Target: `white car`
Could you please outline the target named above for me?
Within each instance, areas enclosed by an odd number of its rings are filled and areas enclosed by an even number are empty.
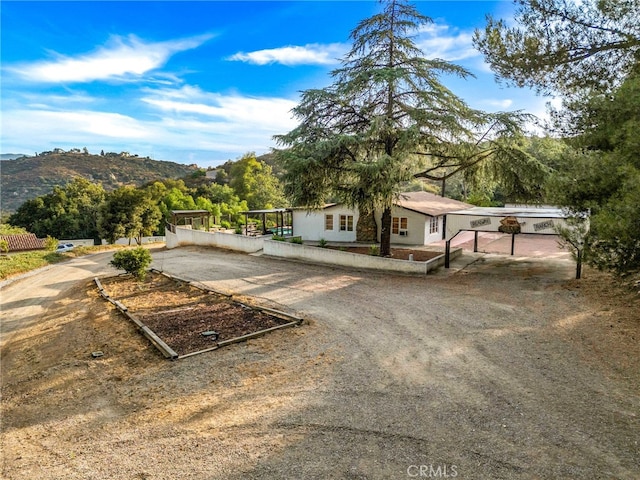
[[[60,243],[62,244],[58,244],[56,251],[56,252],[61,253],[73,250],[74,246],[72,243]]]

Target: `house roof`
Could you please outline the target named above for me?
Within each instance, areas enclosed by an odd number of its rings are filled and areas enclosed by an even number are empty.
[[[419,191],[417,192],[409,192],[401,193],[395,204],[400,207],[430,216],[440,216],[454,211],[465,210],[474,206],[463,202],[433,194],[428,192]]]
[[[29,234],[0,235],[0,239],[7,241],[9,252],[19,251],[37,250],[45,248],[45,239],[38,239],[35,234]]]
[[[420,192],[408,192],[400,193],[398,199],[394,205],[429,216],[440,216],[455,211],[465,210],[474,206],[473,205],[431,193],[419,191]],[[336,207],[343,207],[343,204],[335,203],[330,203],[323,206],[320,210],[324,210]],[[291,210],[310,210],[305,207],[295,207]]]

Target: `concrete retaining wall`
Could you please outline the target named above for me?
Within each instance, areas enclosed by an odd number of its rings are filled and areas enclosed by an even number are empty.
[[[317,263],[344,266],[348,267],[416,274],[425,274],[444,264],[444,254],[425,262],[419,262],[393,259],[354,253],[271,240],[265,239],[263,250],[264,254],[276,257],[294,259]],[[462,249],[456,249],[451,251],[451,259],[461,254]]]
[[[262,250],[264,239],[270,237],[252,237],[243,235],[213,232],[207,232],[199,230],[195,230],[176,227],[173,234],[168,228],[166,231],[166,245],[168,249],[188,245],[205,246],[221,248],[248,253],[253,253]]]

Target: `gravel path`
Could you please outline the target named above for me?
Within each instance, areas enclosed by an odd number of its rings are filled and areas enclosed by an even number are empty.
[[[3,474],[6,479],[241,479],[399,479],[427,477],[478,479],[636,478],[640,469],[638,424],[640,375],[637,306],[626,297],[602,299],[597,294],[601,282],[573,282],[574,263],[564,259],[546,260],[465,254],[453,263],[453,269],[424,277],[394,275],[325,267],[215,250],[188,247],[153,251],[155,268],[229,292],[258,298],[264,303],[292,311],[306,319],[305,325],[216,351],[175,362],[166,361],[92,290],[89,278],[106,269],[109,254],[78,259],[2,288]],[[96,348],[106,353],[95,361],[89,355]]]

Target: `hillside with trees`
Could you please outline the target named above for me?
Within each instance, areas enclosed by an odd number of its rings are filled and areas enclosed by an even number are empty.
[[[0,168],[1,173],[0,180],[2,185],[1,202],[3,213],[13,212],[27,200],[51,193],[56,186],[63,186],[77,176],[95,183],[101,183],[107,192],[125,185],[139,186],[157,180],[185,177],[198,169],[195,165],[185,165],[173,162],[156,160],[127,153],[103,153],[99,155],[90,154],[86,150],[74,149],[66,152],[58,148],[53,151],[40,153],[36,156],[19,158],[14,160],[2,160]]]
[[[219,179],[207,179],[205,170],[194,167],[189,174],[180,179],[164,178],[148,182],[141,186],[123,185],[111,190],[103,187],[103,183],[77,176],[60,186],[54,186],[52,192],[29,199],[20,205],[8,219],[10,225],[23,228],[39,237],[49,236],[67,239],[81,238],[106,239],[111,243],[122,237],[139,240],[141,236],[164,234],[165,221],[171,220],[171,210],[206,210],[210,212],[210,222],[225,228],[236,228],[244,222],[243,212],[253,208],[285,207],[286,203],[279,180],[272,174],[271,167],[256,157],[254,153],[248,153],[234,162],[227,162],[229,174]]]

